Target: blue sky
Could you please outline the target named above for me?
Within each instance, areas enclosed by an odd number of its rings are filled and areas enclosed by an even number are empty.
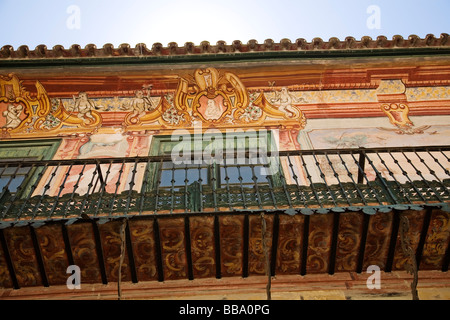
[[[415,34],[423,38],[430,33],[438,37],[443,33],[450,33],[450,0],[358,0],[315,0],[311,1],[295,0],[226,0],[221,1],[209,0],[167,0],[161,1],[131,0],[125,1],[109,0],[0,0],[0,15],[8,18],[2,21],[2,32],[0,38],[0,46],[11,45],[16,48],[23,44],[33,48],[40,44],[45,44],[49,49],[58,43],[68,48],[73,44],[85,45],[91,43],[101,47],[106,43],[111,43],[116,47],[125,42],[133,47],[138,43],[145,43],[150,49],[153,43],[160,42],[165,46],[170,42],[176,42],[181,46],[188,42],[198,45],[203,39],[215,45],[220,39],[230,43],[234,40],[240,40],[245,43],[254,38],[260,43],[269,38],[278,43],[283,37],[293,41],[300,37],[310,42],[315,36],[327,40],[331,37],[336,37],[342,40],[349,35],[358,39],[366,35],[375,38],[380,35],[391,37],[398,34],[406,38],[411,34]]]

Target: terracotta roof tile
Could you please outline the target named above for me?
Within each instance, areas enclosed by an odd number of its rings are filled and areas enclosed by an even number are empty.
[[[411,35],[406,39],[399,35],[393,36],[391,40],[384,36],[379,36],[375,39],[365,36],[358,40],[353,37],[347,37],[343,40],[333,37],[326,41],[318,37],[309,42],[302,38],[294,40],[282,39],[278,44],[271,39],[267,39],[261,44],[254,39],[250,40],[245,44],[238,40],[228,44],[224,41],[219,41],[213,46],[206,40],[197,45],[191,42],[187,42],[181,47],[175,42],[171,42],[166,46],[160,43],[154,43],[150,49],[143,43],[139,43],[133,48],[127,43],[122,44],[115,48],[112,44],[108,43],[99,48],[94,44],[88,44],[83,48],[77,44],[73,44],[69,49],[57,44],[50,50],[44,45],[39,45],[33,50],[24,44],[16,49],[9,45],[3,46],[0,50],[0,59],[38,59],[107,57],[160,56],[213,54],[230,53],[264,52],[285,51],[343,50],[365,50],[388,49],[405,48],[450,47],[450,42],[448,33],[442,33],[439,38],[430,33],[422,39],[416,35]]]

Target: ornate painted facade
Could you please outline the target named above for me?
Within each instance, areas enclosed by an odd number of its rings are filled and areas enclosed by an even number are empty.
[[[269,273],[276,276],[350,272],[360,272],[375,264],[387,272],[406,269],[411,262],[402,247],[399,228],[401,217],[408,217],[409,225],[406,235],[419,263],[418,270],[439,270],[448,273],[450,228],[449,202],[450,72],[450,41],[445,33],[439,38],[429,35],[424,40],[415,36],[356,40],[349,37],[344,41],[315,39],[310,43],[303,40],[244,44],[240,42],[178,46],[172,43],[167,48],[156,43],[150,51],[144,45],[96,48],[92,45],[67,49],[57,46],[50,50],[41,45],[33,51],[24,46],[16,50],[6,45],[0,51],[0,115],[2,159],[53,160],[40,171],[34,185],[21,187],[24,194],[2,199],[0,265],[0,288],[65,285],[67,265],[80,266],[82,283],[104,283],[121,281],[135,282],[232,277],[250,277]],[[150,162],[87,162],[83,165],[82,160],[162,156],[154,145],[163,136],[250,131],[271,131],[280,155],[281,176],[276,195],[266,202],[261,195],[234,201],[232,210],[223,209],[231,205],[230,194],[238,198],[239,192],[224,188],[232,177],[227,175],[221,191],[203,189],[212,197],[208,201],[183,193],[177,201],[186,201],[187,206],[174,204],[174,171],[172,167],[172,190],[150,194],[148,175]],[[353,152],[342,157],[338,150],[382,148],[399,152],[410,147],[402,158],[381,158],[366,162],[366,168],[348,168]],[[383,188],[398,188],[394,198],[409,200],[408,204],[371,195],[362,187],[363,181],[354,182],[360,170],[368,185],[389,180]],[[113,200],[111,207],[94,196],[100,194],[128,195],[122,207]],[[53,144],[41,153],[20,153],[21,146],[35,150],[28,142]],[[172,197],[172,207],[152,210],[164,196]],[[321,192],[332,204],[312,203],[314,196]],[[365,194],[357,202],[350,193],[350,183],[357,187],[351,191]],[[312,150],[335,150],[318,156],[301,152]],[[426,194],[413,180],[428,184]],[[94,182],[102,174],[106,181],[97,187]],[[308,172],[307,162],[316,163],[315,171]],[[298,195],[282,200],[282,192]],[[208,172],[208,180],[220,179]],[[97,200],[95,210],[86,209]],[[405,191],[408,186],[422,191]],[[435,147],[430,152],[421,147]]]

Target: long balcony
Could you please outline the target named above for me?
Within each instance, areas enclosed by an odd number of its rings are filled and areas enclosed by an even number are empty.
[[[247,277],[255,275],[300,275],[342,272],[361,272],[374,265],[386,272],[399,270],[436,270],[447,271],[450,260],[449,240],[450,202],[449,146],[434,146],[429,147],[287,151],[268,155],[267,161],[228,162],[212,161],[175,164],[170,156],[39,161],[29,160],[1,161],[0,168],[2,193],[0,204],[0,287],[17,289],[28,286],[66,285],[68,264],[80,266],[82,283],[132,282],[231,277]]]
[[[360,211],[370,214],[380,211],[389,211],[394,208],[405,209],[426,205],[430,206],[447,207],[450,199],[450,182],[449,165],[450,147],[438,146],[436,147],[290,151],[284,151],[267,157],[263,164],[248,159],[252,155],[247,154],[247,163],[230,162],[202,161],[196,164],[194,154],[190,164],[174,164],[170,155],[127,158],[89,159],[38,161],[2,161],[0,165],[1,187],[0,216],[3,221],[21,221],[76,218],[86,215],[90,217],[120,217],[159,214],[199,214],[207,212],[226,213],[244,211],[282,211],[289,214],[306,214],[350,211]],[[269,174],[261,173],[266,169]]]

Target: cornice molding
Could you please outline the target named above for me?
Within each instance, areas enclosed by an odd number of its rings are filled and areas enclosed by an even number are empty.
[[[99,48],[94,44],[89,44],[82,48],[79,44],[74,44],[69,48],[65,48],[61,45],[55,45],[52,49],[48,49],[46,45],[38,45],[34,50],[25,45],[19,46],[16,50],[10,45],[3,46],[0,50],[0,61],[11,60],[35,60],[74,59],[114,58],[123,57],[129,58],[158,57],[182,57],[191,58],[195,56],[207,57],[212,55],[219,60],[221,55],[256,56],[262,53],[300,52],[304,53],[325,52],[329,54],[336,53],[350,53],[358,55],[362,53],[374,54],[388,50],[394,50],[393,53],[402,49],[409,49],[411,53],[418,49],[450,49],[450,41],[448,33],[442,33],[439,38],[430,33],[422,39],[416,35],[411,35],[406,39],[399,35],[395,35],[391,40],[384,36],[379,36],[375,39],[365,36],[358,40],[353,37],[346,37],[344,41],[334,37],[325,42],[320,38],[314,38],[310,43],[301,37],[292,42],[288,39],[283,39],[276,44],[272,39],[267,39],[261,44],[254,40],[249,40],[246,45],[237,39],[228,45],[225,41],[219,41],[213,46],[206,40],[197,45],[189,41],[182,46],[174,42],[170,42],[166,47],[159,43],[154,43],[149,49],[145,43],[139,43],[133,48],[127,43],[122,44],[115,48],[112,44],[108,43]]]

